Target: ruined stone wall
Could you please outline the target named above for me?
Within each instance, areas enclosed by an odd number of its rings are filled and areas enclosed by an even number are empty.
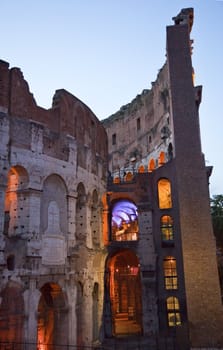
[[[211,223],[207,169],[204,162],[201,146],[199,123],[199,105],[201,101],[202,87],[194,87],[193,76],[194,72],[191,61],[192,45],[190,34],[193,22],[193,9],[188,8],[181,11],[178,16],[174,17],[174,25],[167,27],[167,61],[159,73],[156,81],[152,85],[151,90],[145,90],[130,103],[122,108],[115,114],[103,121],[108,135],[109,167],[111,173],[109,195],[117,200],[123,196],[130,197],[131,189],[140,174],[127,178],[126,173],[142,172],[149,171],[145,192],[150,190],[151,208],[149,203],[144,213],[139,209],[139,218],[141,225],[137,245],[141,249],[137,252],[142,262],[147,253],[153,264],[150,261],[151,272],[156,269],[153,276],[157,284],[157,309],[150,304],[146,304],[147,301],[142,292],[142,300],[148,308],[146,313],[151,315],[151,330],[152,324],[156,325],[156,311],[158,315],[159,340],[165,340],[166,336],[175,334],[176,338],[177,349],[222,347],[223,342],[221,329],[222,319],[222,307],[218,274],[216,260],[216,246]],[[173,287],[165,286],[165,276],[164,265],[166,259],[172,257],[176,260],[177,268],[177,286]],[[159,205],[159,180],[169,181],[171,185],[172,204],[164,208]],[[172,216],[174,240],[166,242],[161,240],[161,220],[165,216]],[[167,305],[173,297],[178,304],[175,308],[176,316],[180,312],[181,321],[173,326],[169,321],[172,316],[170,310],[174,307]],[[151,287],[154,281],[152,278],[143,286],[152,299],[154,295]],[[109,242],[114,255],[121,246],[125,248],[125,243]],[[152,226],[143,223],[143,217],[146,213]],[[137,198],[131,197],[140,209],[142,202],[137,204]],[[156,268],[152,259],[156,255]],[[130,249],[135,250],[134,243]],[[121,189],[126,190],[124,196]],[[154,243],[149,245],[149,239]],[[151,160],[155,161],[151,167]],[[169,192],[165,188],[163,193]],[[149,262],[146,267],[149,271]],[[140,188],[135,188],[136,193]],[[145,318],[145,324],[149,320]],[[143,242],[145,236],[147,241]]]
[[[147,172],[149,169],[150,161],[153,159],[155,163],[155,167],[159,167],[159,156],[162,151],[166,162],[169,158],[168,147],[172,140],[172,127],[170,123],[170,113],[169,102],[170,98],[168,78],[168,69],[165,64],[158,74],[156,82],[152,83],[152,90],[143,90],[142,94],[137,95],[133,101],[122,107],[119,111],[103,121],[103,124],[106,129],[108,136],[109,160],[109,168],[113,175],[117,174],[119,170],[124,171],[132,171],[133,167],[137,169],[142,165]]]
[[[106,132],[90,109],[76,98],[64,90],[59,90],[55,93],[52,109],[46,110],[38,107],[20,70],[16,68],[10,70],[6,62],[0,61],[0,74],[1,89],[0,98],[0,179],[0,293],[1,297],[0,312],[4,320],[0,325],[0,337],[2,341],[51,342],[66,345],[90,345],[93,339],[93,324],[98,324],[94,329],[94,340],[98,339],[101,325],[104,259],[102,229],[102,204],[101,199],[106,187],[107,139]],[[17,307],[16,302],[5,298],[7,290],[10,298],[19,294],[22,301]],[[16,338],[10,325],[14,322],[18,330]],[[6,301],[14,303],[8,314]],[[81,314],[81,322],[77,319]],[[19,306],[23,301],[24,307]],[[61,324],[57,323],[60,318]]]
[[[0,81],[1,85],[0,96],[0,110],[6,112],[10,115],[19,118],[12,121],[15,125],[12,129],[12,136],[14,142],[18,142],[14,139],[19,137],[19,133],[17,133],[16,124],[20,129],[20,133],[23,128],[20,126],[26,119],[31,120],[44,125],[43,146],[45,154],[64,160],[68,160],[68,147],[66,139],[67,134],[75,139],[81,152],[91,152],[93,172],[97,172],[96,165],[98,161],[103,163],[103,167],[106,171],[107,139],[104,128],[94,114],[86,105],[64,89],[56,91],[53,99],[52,108],[47,110],[42,108],[37,105],[33,96],[30,92],[28,84],[24,79],[23,75],[19,68],[10,68],[8,63],[0,60]],[[24,142],[30,143],[27,138],[27,142],[21,134],[20,140],[22,138]],[[85,168],[88,166],[82,162],[81,166]],[[29,138],[30,133],[25,136]],[[24,132],[28,132],[26,129]]]

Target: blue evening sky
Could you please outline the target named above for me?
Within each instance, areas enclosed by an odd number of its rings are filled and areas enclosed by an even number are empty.
[[[193,61],[196,85],[203,85],[203,97],[200,109],[200,116],[202,147],[207,165],[213,165],[214,167],[210,182],[211,195],[218,194],[223,194],[223,166],[222,161],[223,143],[222,120],[223,86],[223,0],[89,0],[0,0],[0,13],[1,53],[0,58],[9,62],[11,67],[20,67],[39,106],[50,108],[53,96],[56,89],[64,88],[87,104],[99,119],[103,119],[117,111],[121,106],[129,102],[144,89],[151,87],[151,82],[156,80],[157,73],[165,61],[166,26],[173,24],[172,17],[178,14],[182,8],[193,7],[195,19],[191,36],[194,40]]]

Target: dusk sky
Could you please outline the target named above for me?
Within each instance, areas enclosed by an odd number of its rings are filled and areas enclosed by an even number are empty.
[[[191,36],[194,41],[194,47],[192,59],[195,72],[195,85],[203,85],[203,95],[200,110],[200,117],[202,148],[205,155],[206,164],[214,167],[210,182],[210,195],[223,194],[223,161],[222,157],[223,147],[223,110],[222,106],[223,98],[223,0],[196,0],[192,1],[174,0],[38,0],[0,0],[1,59],[9,62],[10,67],[18,67],[22,70],[23,74],[38,105],[50,109],[55,90],[64,88],[88,105],[99,119],[103,119],[116,112],[123,105],[127,104],[145,89],[151,88],[151,82],[155,81],[158,72],[165,62],[166,34],[166,26],[173,24],[172,17],[176,16],[183,7],[194,7],[194,23]]]

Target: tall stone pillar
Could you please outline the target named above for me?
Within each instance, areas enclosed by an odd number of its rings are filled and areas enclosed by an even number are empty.
[[[37,289],[36,288],[36,280],[32,279],[30,279],[30,284],[29,286],[30,288],[24,292],[25,310],[26,319],[25,322],[25,332],[24,337],[25,337],[24,341],[27,343],[31,344],[29,349],[36,349],[37,339],[38,316],[38,305],[41,294],[39,290]]]
[[[68,248],[71,248],[75,246],[76,242],[76,238],[75,234],[76,228],[76,207],[77,193],[70,193],[68,196]]]
[[[146,209],[138,206],[139,212],[139,241],[138,256],[140,256],[141,281],[142,285],[142,304],[143,332],[145,336],[151,336],[156,334],[158,330],[158,319],[156,289],[156,258],[155,249],[152,231],[152,213],[147,208],[150,206],[147,202]]]
[[[176,197],[179,207],[179,216],[181,232],[186,298],[191,348],[204,348],[213,347],[219,344],[223,345],[223,334],[222,330],[223,318],[223,309],[220,295],[219,280],[216,259],[216,247],[212,227],[207,175],[201,148],[200,137],[198,109],[195,99],[195,90],[192,77],[193,73],[191,58],[191,49],[190,32],[193,15],[190,8],[187,14],[184,8],[184,13],[179,14],[175,21],[175,25],[167,27],[167,53],[170,83],[172,118],[174,133],[174,155],[176,183],[173,184]]]
[[[77,344],[77,324],[78,320],[76,316],[76,312],[77,294],[77,288],[73,280],[72,282],[71,280],[69,288],[67,288],[68,299],[69,309],[68,328],[69,326],[68,335],[68,341],[69,345],[74,346],[78,345]]]

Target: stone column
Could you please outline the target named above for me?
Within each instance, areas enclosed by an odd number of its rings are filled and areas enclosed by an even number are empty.
[[[108,219],[109,213],[109,208],[105,208],[104,210],[103,208],[102,217],[102,225],[103,235],[102,233],[103,241],[103,245],[108,245],[110,239],[109,235],[110,231]]]
[[[5,194],[6,186],[4,185],[0,185],[0,234],[3,234],[4,224],[4,215],[5,199]]]
[[[86,346],[90,346],[92,342],[92,332],[93,328],[92,321],[92,316],[93,300],[92,296],[93,288],[92,284],[90,280],[86,280],[84,286],[83,300],[84,306],[83,304],[84,320],[85,329],[84,336],[84,345]]]
[[[33,344],[33,346],[30,346],[30,349],[36,349],[37,339],[38,314],[38,305],[41,294],[39,290],[37,289],[36,288],[36,280],[30,278],[30,282],[29,289],[24,292],[25,310],[26,317],[25,322],[25,337],[24,341],[28,343]]]
[[[71,283],[67,292],[68,298],[69,311],[68,324],[69,329],[68,332],[68,342],[70,346],[76,346],[77,340],[77,323],[78,321],[76,316],[76,312],[77,292],[77,288],[74,282],[71,282]]]
[[[5,191],[7,187],[7,173],[9,169],[8,158],[8,154],[9,132],[9,120],[5,115],[1,114],[0,117],[0,156],[1,154],[0,161],[0,166],[1,170],[0,177],[0,236],[3,232],[4,224],[4,216],[5,196]]]
[[[156,285],[156,258],[155,249],[152,231],[152,212],[139,207],[139,241],[138,250],[140,258],[141,279],[142,287],[142,316],[144,335],[149,335],[147,336],[155,335],[158,329],[158,315],[157,308]]]
[[[32,189],[31,191],[30,189],[29,204],[29,232],[33,232],[38,233],[40,232],[40,213],[41,195],[41,191]]]
[[[90,199],[86,201],[86,246],[91,249],[92,247],[92,237],[91,222],[91,218],[92,206],[91,197]]]
[[[75,192],[71,192],[73,193],[69,193],[68,198],[68,249],[74,247],[76,243],[76,238],[75,234],[76,228],[76,209],[77,193]]]
[[[4,251],[5,245],[5,241],[3,233],[4,227],[4,220],[5,216],[4,211],[5,192],[6,186],[0,186],[0,265],[3,264],[3,265],[5,264]]]

